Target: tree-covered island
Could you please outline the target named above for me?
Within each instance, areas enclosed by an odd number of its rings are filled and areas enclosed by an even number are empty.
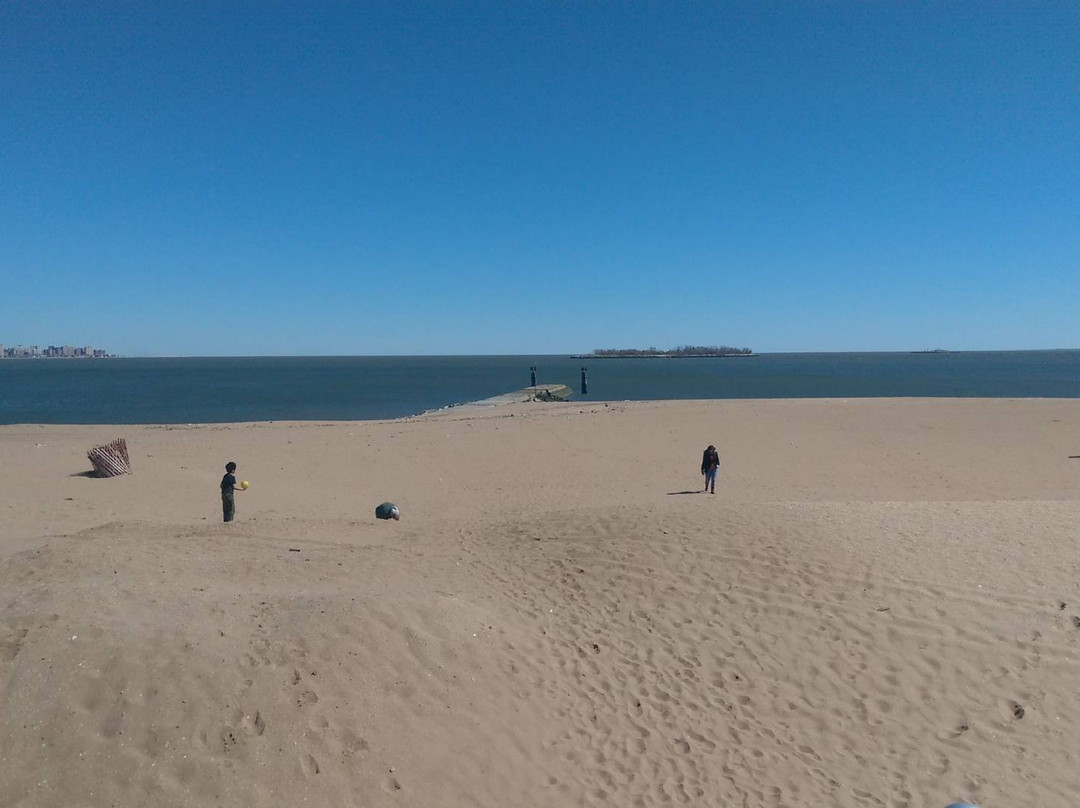
[[[671,349],[663,350],[652,347],[644,349],[596,349],[590,354],[576,356],[571,358],[689,358],[712,357],[731,357],[754,356],[753,352],[750,348],[725,346],[691,346],[687,345]]]

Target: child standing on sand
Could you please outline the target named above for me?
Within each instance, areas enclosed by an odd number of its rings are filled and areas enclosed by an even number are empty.
[[[715,494],[715,485],[720,463],[718,452],[714,445],[709,445],[704,452],[701,467],[701,471],[705,478],[705,490]]]
[[[237,464],[231,461],[226,464],[225,468],[226,472],[222,479],[220,485],[223,509],[223,522],[229,522],[233,521],[235,513],[235,507],[234,494],[236,490],[244,490],[238,487],[236,478],[234,473],[237,468]]]

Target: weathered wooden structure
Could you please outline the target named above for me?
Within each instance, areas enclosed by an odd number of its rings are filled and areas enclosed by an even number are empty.
[[[87,455],[99,477],[113,477],[132,472],[125,440],[121,438],[100,446],[95,447],[88,451]]]

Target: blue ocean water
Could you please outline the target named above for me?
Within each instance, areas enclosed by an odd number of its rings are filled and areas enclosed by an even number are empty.
[[[1000,352],[763,354],[750,357],[679,359],[574,359],[567,356],[149,358],[90,360],[0,360],[0,423],[200,423],[285,420],[364,420],[400,417],[489,397],[528,386],[531,366],[537,366],[540,383],[565,383],[578,392],[581,366],[588,366],[589,394],[575,398],[594,401],[670,399],[866,397],[1035,397],[1080,398],[1080,350]]]

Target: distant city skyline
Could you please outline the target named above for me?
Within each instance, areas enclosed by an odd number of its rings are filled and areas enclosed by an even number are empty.
[[[14,3],[0,5],[0,108],[4,109],[3,169],[0,175],[0,338],[103,344],[129,356],[571,354],[609,347],[733,344],[768,352],[1042,349],[1080,347],[1080,182],[1079,9],[1071,4],[691,4],[662,2],[618,4],[275,4],[109,6]]]
[[[0,358],[106,358],[112,356],[105,349],[97,348],[87,345],[83,346],[61,345],[49,345],[43,348],[36,344],[19,344],[7,347],[0,342]]]

